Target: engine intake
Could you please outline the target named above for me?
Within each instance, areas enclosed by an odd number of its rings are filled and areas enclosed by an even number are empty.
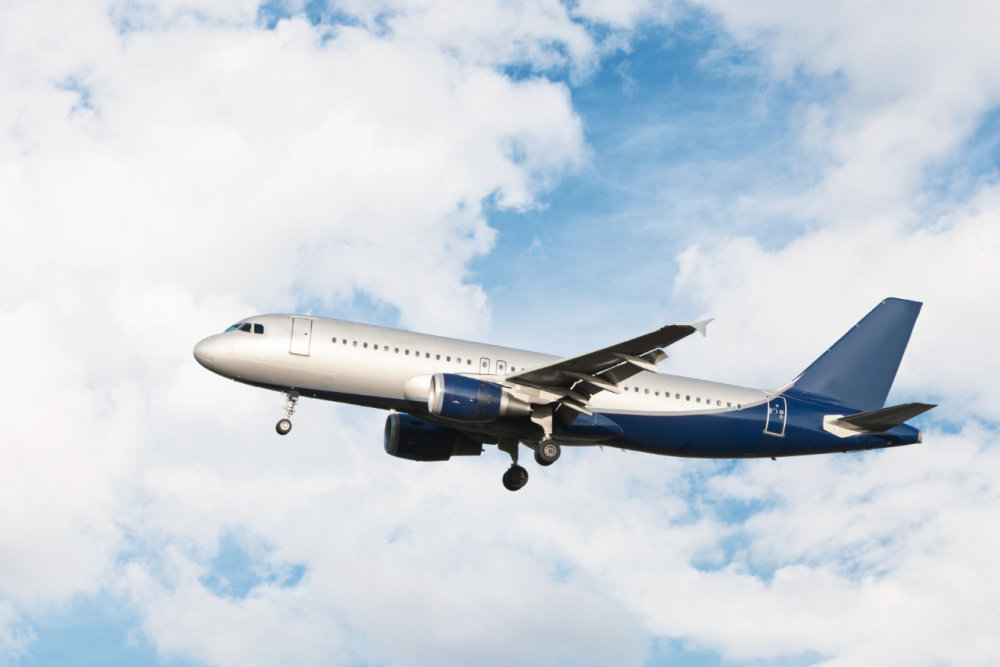
[[[428,397],[428,409],[431,414],[450,419],[473,422],[486,422],[495,421],[501,417],[512,417],[529,416],[531,412],[530,403],[512,395],[502,386],[496,383],[483,381],[462,375],[437,373],[432,377]]]
[[[417,461],[446,461],[452,456],[479,456],[482,452],[482,444],[453,429],[426,421],[407,414],[391,413],[386,421],[385,428],[384,448],[388,454],[401,458]]]

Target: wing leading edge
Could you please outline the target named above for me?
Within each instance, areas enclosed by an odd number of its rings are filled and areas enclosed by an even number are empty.
[[[585,354],[560,360],[554,363],[505,377],[505,382],[533,389],[539,393],[539,403],[556,403],[571,409],[573,418],[578,413],[590,414],[589,401],[592,396],[601,391],[620,393],[617,384],[643,371],[658,372],[656,365],[668,357],[662,349],[696,332],[705,335],[710,318],[693,324],[665,326],[655,331]]]

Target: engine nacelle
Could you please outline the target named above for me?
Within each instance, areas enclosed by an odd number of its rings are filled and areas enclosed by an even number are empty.
[[[384,445],[386,452],[397,457],[417,461],[446,461],[452,456],[479,456],[482,452],[482,444],[453,429],[405,414],[393,413],[386,420]]]
[[[473,422],[490,422],[502,417],[530,416],[531,410],[529,403],[512,395],[502,386],[498,384],[460,375],[439,373],[432,376],[428,398],[428,409],[430,413],[445,418]]]

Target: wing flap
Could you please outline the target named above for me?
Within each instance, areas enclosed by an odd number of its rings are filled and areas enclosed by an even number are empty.
[[[564,375],[574,379],[581,380],[584,384],[594,388],[589,394],[592,395],[602,390],[617,394],[621,394],[621,389],[603,377],[574,371],[563,371]]]

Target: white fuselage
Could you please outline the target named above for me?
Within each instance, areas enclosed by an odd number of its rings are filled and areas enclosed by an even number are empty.
[[[213,371],[239,381],[280,390],[295,389],[309,395],[336,394],[336,399],[369,406],[404,410],[416,403],[426,404],[430,377],[436,373],[462,374],[502,383],[505,376],[555,362],[560,357],[515,349],[326,318],[284,315],[266,315],[249,318],[239,324],[251,324],[251,331],[232,330],[204,339],[195,350],[195,357]],[[619,384],[620,395],[607,391],[595,395],[591,402],[594,412],[676,414],[724,412],[766,402],[769,392],[689,378],[643,371]],[[261,334],[252,333],[254,324],[264,327]]]

